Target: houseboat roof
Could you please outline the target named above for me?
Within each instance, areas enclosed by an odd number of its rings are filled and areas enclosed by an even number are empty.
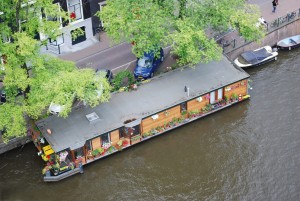
[[[101,104],[93,108],[87,106],[75,109],[71,112],[67,118],[58,117],[54,115],[36,122],[36,123],[43,135],[56,153],[67,148],[73,150],[84,146],[86,141],[100,135],[114,130],[124,126],[124,121],[134,118],[140,120],[144,118],[186,101],[241,80],[250,77],[243,69],[234,66],[224,56],[221,61],[214,61],[207,64],[199,64],[192,68],[177,69],[173,71],[157,76],[149,82],[141,85],[136,91],[117,93],[113,94],[109,102]],[[189,89],[189,95],[184,91],[185,86]],[[51,129],[51,134],[47,133],[46,129]]]

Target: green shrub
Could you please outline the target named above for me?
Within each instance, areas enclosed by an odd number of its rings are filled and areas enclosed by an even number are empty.
[[[116,74],[114,78],[112,83],[113,87],[113,90],[116,91],[120,89],[121,87],[125,86],[129,86],[133,84],[135,82],[133,74],[128,70],[124,70],[126,71],[122,71]]]

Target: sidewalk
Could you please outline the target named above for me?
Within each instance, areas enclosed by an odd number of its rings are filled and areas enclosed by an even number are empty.
[[[67,60],[73,61],[75,62],[92,55],[102,51],[106,49],[110,48],[118,44],[113,44],[105,32],[101,32],[100,35],[100,40],[99,42],[99,36],[98,34],[94,37],[98,39],[98,40],[93,40],[93,44],[90,44],[89,46],[90,41],[85,41],[76,45],[74,45],[75,47],[78,46],[77,48],[81,50],[79,50],[74,52],[72,52],[65,54],[59,55],[58,57],[62,59]],[[88,47],[82,48],[82,46],[86,46],[84,45],[89,45]]]

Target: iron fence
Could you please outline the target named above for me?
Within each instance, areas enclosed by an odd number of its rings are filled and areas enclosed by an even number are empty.
[[[270,33],[286,25],[299,19],[300,17],[300,7],[299,9],[286,14],[286,15],[279,17],[271,22],[265,24],[264,28],[266,28],[267,33]],[[223,48],[223,52],[226,53],[228,53],[235,49],[236,49],[252,41],[246,41],[243,37],[239,35],[238,31],[235,30],[227,37],[222,38],[221,40],[221,44]]]
[[[299,17],[300,19],[300,9],[299,9],[297,10],[296,10],[292,12],[288,13],[284,16],[282,16],[276,19],[270,23],[269,23],[267,27],[268,32],[273,31],[279,28],[280,27],[285,25],[298,19]]]

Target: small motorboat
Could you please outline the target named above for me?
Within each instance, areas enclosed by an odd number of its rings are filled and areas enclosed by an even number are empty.
[[[279,41],[277,44],[277,48],[283,50],[290,50],[296,48],[296,47],[300,47],[300,35],[295,35],[297,36],[292,36]]]
[[[246,68],[260,65],[277,59],[278,52],[274,50],[269,46],[265,46],[263,47],[252,51],[248,51],[243,53],[233,61],[238,66],[242,68]]]

